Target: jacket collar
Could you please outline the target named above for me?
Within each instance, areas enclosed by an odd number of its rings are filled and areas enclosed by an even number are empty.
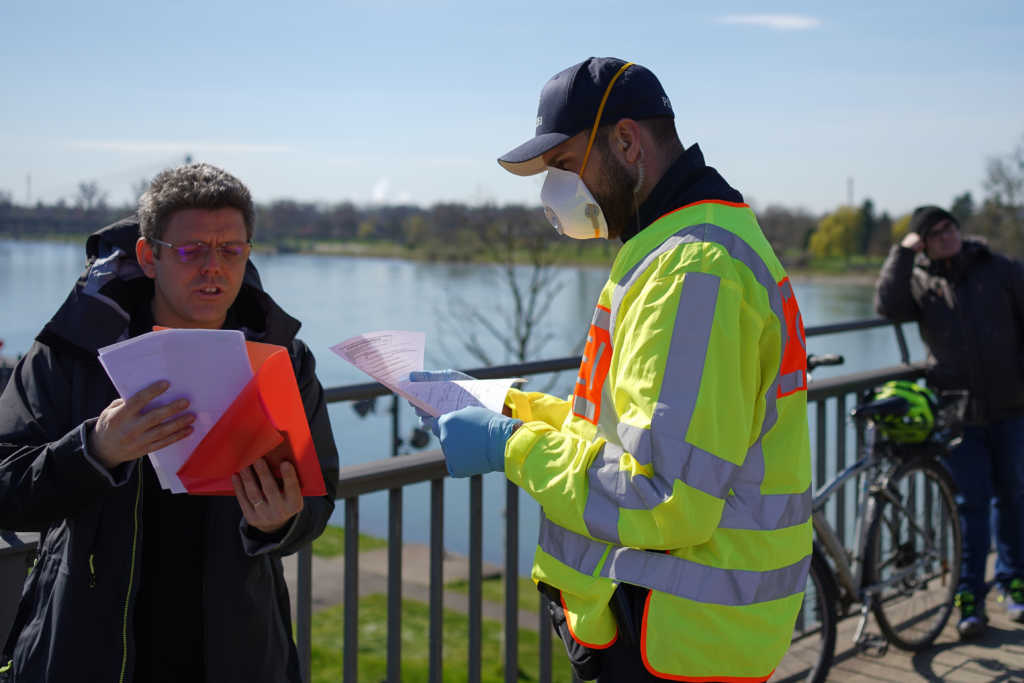
[[[620,239],[625,242],[662,216],[676,209],[699,201],[713,199],[741,203],[744,199],[739,192],[731,187],[713,167],[707,166],[698,144],[695,143],[685,150],[667,170],[638,210],[638,224],[625,229]]]
[[[39,335],[39,340],[52,341],[54,337],[90,353],[104,346],[128,337],[132,314],[141,306],[148,306],[153,296],[152,282],[142,271],[135,257],[135,245],[139,235],[139,224],[135,216],[117,221],[90,235],[86,243],[87,265],[68,297]],[[282,310],[264,290],[255,266],[248,260],[241,290],[228,315],[234,316],[247,338],[280,345],[290,344],[301,324]]]

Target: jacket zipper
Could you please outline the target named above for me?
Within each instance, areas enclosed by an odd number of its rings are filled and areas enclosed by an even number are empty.
[[[981,397],[980,371],[977,367],[976,358],[976,351],[978,347],[974,327],[968,324],[967,313],[961,304],[966,297],[961,297],[955,283],[949,283],[954,301],[954,305],[964,337],[965,344],[968,348],[966,353],[967,359],[969,381],[968,394],[969,398],[968,413],[974,421],[988,420],[988,404],[987,397]],[[960,283],[967,290],[966,276]]]
[[[143,477],[141,467],[136,467],[137,479],[138,483],[133,513],[133,529],[130,564],[129,582],[124,604],[122,631],[122,664],[119,681],[125,683],[128,655],[128,618],[130,602],[134,579],[136,554],[138,537],[138,515],[142,492]]]

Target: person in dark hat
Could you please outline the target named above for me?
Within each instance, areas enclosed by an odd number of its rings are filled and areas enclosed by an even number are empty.
[[[810,454],[806,413],[806,358],[800,314],[789,280],[740,193],[707,164],[698,145],[684,147],[675,130],[673,108],[658,79],[645,67],[615,58],[591,58],[555,74],[542,89],[534,136],[497,160],[508,171],[523,176],[546,173],[540,199],[552,226],[562,235],[577,239],[618,239],[623,243],[595,309],[574,393],[569,401],[544,394],[509,390],[505,415],[471,407],[439,417],[438,430],[449,471],[457,477],[499,470],[538,501],[544,511],[532,575],[551,600],[551,617],[580,679],[605,681],[701,680],[761,682],[770,677],[789,646],[811,559]]]
[[[961,613],[957,628],[962,639],[980,636],[987,626],[985,568],[991,541],[990,517],[994,521],[997,552],[995,581],[1011,620],[1024,623],[1024,354],[1024,269],[1021,264],[992,251],[982,240],[962,237],[958,220],[943,208],[929,205],[917,208],[912,214],[907,235],[890,250],[876,285],[875,307],[879,314],[895,321],[916,321],[929,352],[928,382],[939,390],[966,390],[969,395],[963,441],[946,460],[959,490],[957,502],[963,532],[961,577],[955,601]]]

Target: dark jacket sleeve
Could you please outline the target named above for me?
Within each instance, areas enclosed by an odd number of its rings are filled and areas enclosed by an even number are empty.
[[[920,310],[912,295],[911,282],[916,251],[897,244],[892,247],[882,267],[876,284],[875,301],[875,310],[879,315],[896,322],[918,321],[920,314]]]
[[[109,472],[87,454],[87,440],[95,419],[71,425],[70,370],[47,346],[36,342],[18,364],[0,399],[0,528],[21,531],[40,531],[63,519],[74,515],[113,487],[125,483],[134,465],[122,465]]]
[[[284,555],[293,553],[319,536],[323,531],[334,509],[339,469],[338,455],[326,408],[323,389],[315,373],[315,359],[306,345],[296,338],[290,350],[306,415],[324,479],[326,495],[319,497],[305,497],[302,510],[285,529],[282,535],[268,535],[248,526],[243,518],[241,524],[243,545],[247,553],[253,555],[274,552]]]
[[[1024,263],[1013,259],[1006,259],[1006,281],[1011,300],[1013,315],[1020,337],[1024,340]]]

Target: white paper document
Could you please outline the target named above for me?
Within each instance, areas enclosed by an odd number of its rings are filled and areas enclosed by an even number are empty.
[[[332,351],[399,395],[434,417],[468,406],[482,406],[496,412],[501,412],[507,392],[516,379],[510,378],[483,380],[466,380],[423,382],[408,382],[407,378],[410,372],[423,370],[425,332],[391,331],[370,332],[350,338],[331,347]]]
[[[253,375],[242,332],[234,330],[168,329],[148,333],[99,349],[99,360],[122,398],[126,400],[142,389],[160,380],[168,380],[170,388],[151,402],[149,409],[160,407],[181,398],[189,399],[190,404],[186,411],[195,415],[194,430],[189,436],[149,455],[162,487],[176,493],[186,493],[176,473],[250,380]]]

